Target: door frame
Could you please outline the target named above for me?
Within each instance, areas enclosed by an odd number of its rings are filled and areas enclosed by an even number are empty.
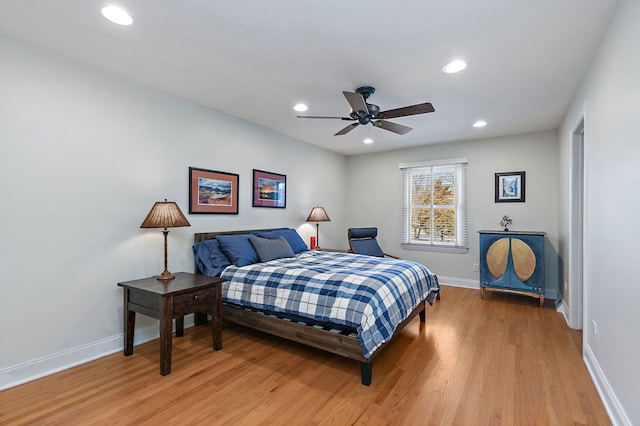
[[[569,278],[568,282],[569,296],[568,300],[569,308],[568,322],[571,328],[584,330],[586,317],[587,277],[586,267],[587,251],[587,190],[587,155],[588,151],[587,136],[586,104],[583,112],[572,129],[570,137],[569,205],[569,236],[568,240],[569,250]]]

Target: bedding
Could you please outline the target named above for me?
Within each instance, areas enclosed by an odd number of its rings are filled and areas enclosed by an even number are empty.
[[[234,265],[239,267],[249,265],[260,261],[259,260],[258,256],[249,239],[253,234],[241,234],[237,235],[227,235],[219,236],[217,239],[223,252]]]
[[[271,240],[275,240],[281,237],[286,240],[294,255],[309,250],[307,246],[297,232],[291,228],[281,228],[279,229],[241,233],[235,233],[227,235],[219,235],[214,239],[210,239],[197,242],[193,247],[194,258],[199,271],[204,274],[211,276],[218,276],[222,270],[231,264],[238,266],[243,266],[266,261],[260,258],[255,246],[251,241],[252,236]],[[282,250],[287,250],[282,244],[275,243],[272,247],[272,251],[279,246],[279,251],[274,258],[281,257]],[[264,250],[264,258],[268,258],[272,253],[268,253],[269,248]],[[258,244],[263,248],[269,243]]]
[[[209,276],[217,276],[228,266],[232,263],[222,251],[219,242],[215,239],[211,240],[206,240],[194,245],[193,248],[194,259],[197,266],[198,271],[203,274]]]
[[[306,250],[293,257],[280,258],[266,262],[247,264],[242,266],[230,265],[223,270],[220,276],[228,280],[223,285],[223,301],[264,311],[268,311],[306,318],[323,323],[332,323],[355,328],[358,332],[358,337],[365,359],[370,358],[376,349],[391,339],[397,326],[404,321],[424,299],[432,303],[439,288],[437,278],[424,266],[415,262],[344,253],[322,252]]]
[[[265,262],[280,258],[293,257],[294,253],[291,247],[285,238],[281,236],[277,238],[272,239],[255,236],[251,236],[250,241],[258,255],[260,262]]]
[[[304,251],[310,250],[295,229],[289,228],[285,229],[281,229],[269,231],[256,232],[255,235],[263,238],[274,239],[282,236],[282,237],[286,239],[295,255]]]

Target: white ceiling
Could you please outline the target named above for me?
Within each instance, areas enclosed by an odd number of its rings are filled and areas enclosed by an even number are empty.
[[[418,145],[554,129],[558,127],[605,28],[617,0],[405,0],[387,1],[217,0],[0,0],[0,34],[55,51],[147,86],[275,130],[280,133],[347,155],[408,147]],[[345,136],[332,136],[348,123],[337,120],[298,120],[292,106],[301,100],[309,105],[308,115],[346,116],[350,109],[341,91],[353,91],[361,85],[372,85],[378,90],[368,101],[386,110],[430,101],[436,109],[434,113],[390,120],[415,129],[403,136],[369,126],[360,126]],[[135,23],[127,28],[105,21],[99,10],[110,3],[127,8]],[[456,57],[466,60],[468,68],[457,75],[444,74],[441,67]],[[471,124],[481,118],[489,124],[480,130]],[[369,136],[376,142],[365,146],[361,140]]]

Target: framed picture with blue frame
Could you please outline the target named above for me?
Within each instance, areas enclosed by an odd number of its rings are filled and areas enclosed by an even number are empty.
[[[252,207],[286,208],[286,175],[253,169],[253,190]]]
[[[520,171],[516,172],[505,172],[495,173],[495,203],[512,202],[525,202],[525,171]]]

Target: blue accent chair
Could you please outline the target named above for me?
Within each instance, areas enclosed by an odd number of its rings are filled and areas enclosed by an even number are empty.
[[[375,227],[368,227],[366,228],[348,228],[348,239],[351,251],[357,254],[367,255],[381,257],[389,257],[399,259],[397,256],[391,255],[383,252],[376,239],[379,230]]]
[[[365,228],[348,228],[348,239],[351,252],[358,254],[381,257],[388,257],[396,259],[399,259],[399,257],[385,253],[383,251],[379,245],[376,238],[379,230],[375,227],[369,227]],[[440,292],[438,292],[435,299],[440,300]]]

